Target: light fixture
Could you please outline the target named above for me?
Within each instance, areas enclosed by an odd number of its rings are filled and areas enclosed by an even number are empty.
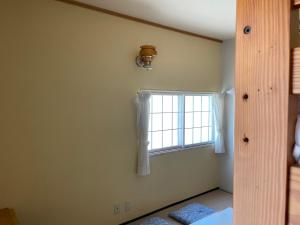
[[[151,70],[152,68],[152,64],[151,66],[154,57],[158,54],[157,53],[155,46],[149,45],[144,45],[140,47],[141,49],[138,56],[136,58],[136,64],[140,67],[142,67],[148,70]]]

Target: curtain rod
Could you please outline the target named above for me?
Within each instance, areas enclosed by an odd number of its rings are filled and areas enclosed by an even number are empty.
[[[229,88],[231,89],[228,89],[222,92],[222,93],[229,94],[234,94],[235,93],[235,89],[233,88]]]
[[[204,94],[213,94],[218,93],[217,91],[213,92],[209,92],[205,91],[207,92],[197,91],[190,91],[180,90],[182,91],[176,90],[164,90],[148,89],[142,89],[138,91],[138,93],[144,91],[155,93],[176,93],[180,94],[184,93],[199,94],[199,93]]]

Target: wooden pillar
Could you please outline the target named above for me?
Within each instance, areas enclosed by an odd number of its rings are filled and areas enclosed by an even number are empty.
[[[290,95],[290,27],[291,0],[237,0],[236,66],[236,109],[234,179],[234,225],[286,225],[286,219],[288,165],[291,161],[290,154],[293,137],[294,116],[291,117],[292,99]]]

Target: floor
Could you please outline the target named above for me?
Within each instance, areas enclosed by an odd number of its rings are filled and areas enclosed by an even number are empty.
[[[193,199],[177,205],[166,209],[154,214],[150,216],[149,217],[155,217],[157,216],[163,218],[169,222],[175,225],[183,225],[179,223],[178,223],[172,219],[168,218],[168,213],[175,210],[185,206],[186,205],[192,203],[200,203],[216,210],[216,211],[220,211],[229,207],[233,207],[233,203],[232,194],[219,190],[217,190],[207,194],[197,197]],[[144,220],[148,218],[147,217],[140,220],[139,220],[129,224],[132,225],[138,225]]]

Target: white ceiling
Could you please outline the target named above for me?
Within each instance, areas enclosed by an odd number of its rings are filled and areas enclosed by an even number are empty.
[[[76,1],[95,6],[120,13],[146,20],[182,30],[195,33],[197,34],[224,40],[234,37],[235,33],[235,20],[236,0],[78,0]]]

